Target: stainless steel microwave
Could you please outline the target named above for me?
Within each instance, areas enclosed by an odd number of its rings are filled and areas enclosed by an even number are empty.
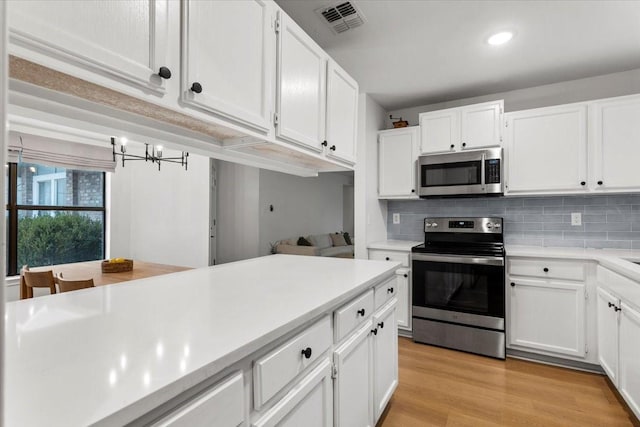
[[[502,148],[490,148],[492,149],[474,150],[453,153],[426,155],[420,156],[417,164],[418,170],[418,195],[424,198],[428,197],[488,195],[494,196],[503,194],[503,171]]]

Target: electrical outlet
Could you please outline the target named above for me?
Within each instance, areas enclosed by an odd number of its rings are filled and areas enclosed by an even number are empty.
[[[400,224],[400,214],[398,213],[393,213],[393,224]]]
[[[582,225],[582,221],[581,214],[580,212],[573,212],[575,213],[571,213],[571,225],[574,226],[578,226]]]

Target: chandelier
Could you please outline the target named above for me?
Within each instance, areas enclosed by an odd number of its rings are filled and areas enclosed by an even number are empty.
[[[121,156],[122,164],[124,168],[125,161],[138,160],[150,161],[152,163],[157,163],[158,169],[160,171],[162,162],[179,164],[187,170],[188,168],[188,159],[189,153],[183,151],[180,157],[163,157],[163,147],[160,145],[149,147],[149,144],[145,143],[145,154],[144,156],[127,153],[127,138],[119,138],[120,147],[117,149],[116,137],[111,137],[111,141],[113,156],[113,161],[115,162],[117,156]]]

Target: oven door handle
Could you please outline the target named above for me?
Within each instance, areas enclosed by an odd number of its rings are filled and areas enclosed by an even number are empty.
[[[413,253],[412,256],[412,260],[417,261],[424,261],[437,262],[461,264],[491,265],[498,266],[504,266],[504,258],[500,257],[484,257],[456,255],[457,256],[430,255]]]

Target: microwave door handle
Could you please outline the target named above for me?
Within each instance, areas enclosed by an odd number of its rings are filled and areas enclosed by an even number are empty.
[[[486,193],[485,171],[485,167],[486,153],[483,152],[481,156],[481,190]]]

